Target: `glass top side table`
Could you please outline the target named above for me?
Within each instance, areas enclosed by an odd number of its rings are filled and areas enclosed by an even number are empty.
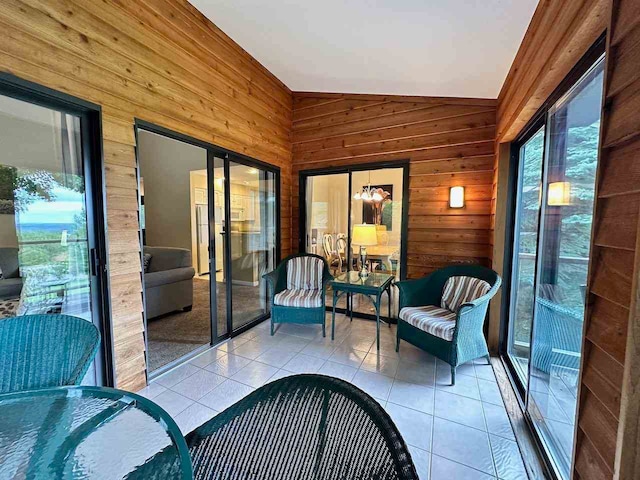
[[[2,418],[0,429],[0,479],[23,475],[27,478],[118,479],[193,479],[190,455],[186,442],[174,420],[157,405],[144,397],[124,391],[109,388],[80,386],[76,387],[59,387],[0,395],[0,408]]]
[[[380,311],[382,294],[387,291],[388,299],[388,318],[391,318],[391,285],[393,284],[394,276],[389,274],[377,273],[371,273],[366,277],[360,277],[358,271],[349,271],[334,278],[331,282],[333,293],[332,324],[332,340],[334,340],[335,332],[335,310],[338,300],[342,295],[355,293],[363,295],[371,300],[376,311],[376,335],[377,349],[380,350]],[[351,318],[353,318],[353,305],[351,308]]]

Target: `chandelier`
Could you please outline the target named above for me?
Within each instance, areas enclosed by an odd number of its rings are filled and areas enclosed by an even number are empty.
[[[389,192],[384,191],[382,188],[371,187],[370,178],[370,171],[368,185],[361,190],[362,191],[356,193],[353,197],[356,200],[361,200],[367,202],[381,202],[390,195]]]

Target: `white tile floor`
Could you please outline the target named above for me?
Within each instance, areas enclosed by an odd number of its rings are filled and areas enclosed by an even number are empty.
[[[455,387],[450,386],[449,366],[405,342],[401,344],[400,353],[395,353],[395,327],[381,326],[381,351],[375,351],[375,322],[356,319],[351,322],[343,315],[336,315],[336,341],[323,337],[319,326],[281,325],[273,338],[269,334],[268,321],[223,344],[213,348],[155,380],[140,393],[154,400],[173,416],[185,434],[190,431],[265,383],[296,373],[319,373],[342,378],[355,384],[375,398],[388,412],[398,427],[408,445],[421,479],[493,479],[509,480],[526,478],[520,454],[500,394],[492,368],[484,359],[459,367]]]

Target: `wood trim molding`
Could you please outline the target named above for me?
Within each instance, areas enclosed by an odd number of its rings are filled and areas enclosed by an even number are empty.
[[[499,350],[500,337],[502,324],[502,307],[503,291],[509,287],[505,283],[504,267],[505,263],[505,249],[508,206],[509,191],[509,177],[511,157],[511,143],[500,143],[497,149],[496,182],[495,206],[494,215],[492,269],[503,277],[503,286],[491,301],[489,315],[488,345],[491,352],[497,354]]]

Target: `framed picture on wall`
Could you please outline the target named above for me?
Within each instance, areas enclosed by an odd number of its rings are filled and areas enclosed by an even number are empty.
[[[382,202],[369,202],[363,201],[362,219],[364,223],[385,225],[388,232],[392,231],[393,217],[393,210],[392,206],[393,198],[393,187],[392,183],[387,185],[372,185],[371,188],[374,189],[380,188],[381,189],[389,194]]]

